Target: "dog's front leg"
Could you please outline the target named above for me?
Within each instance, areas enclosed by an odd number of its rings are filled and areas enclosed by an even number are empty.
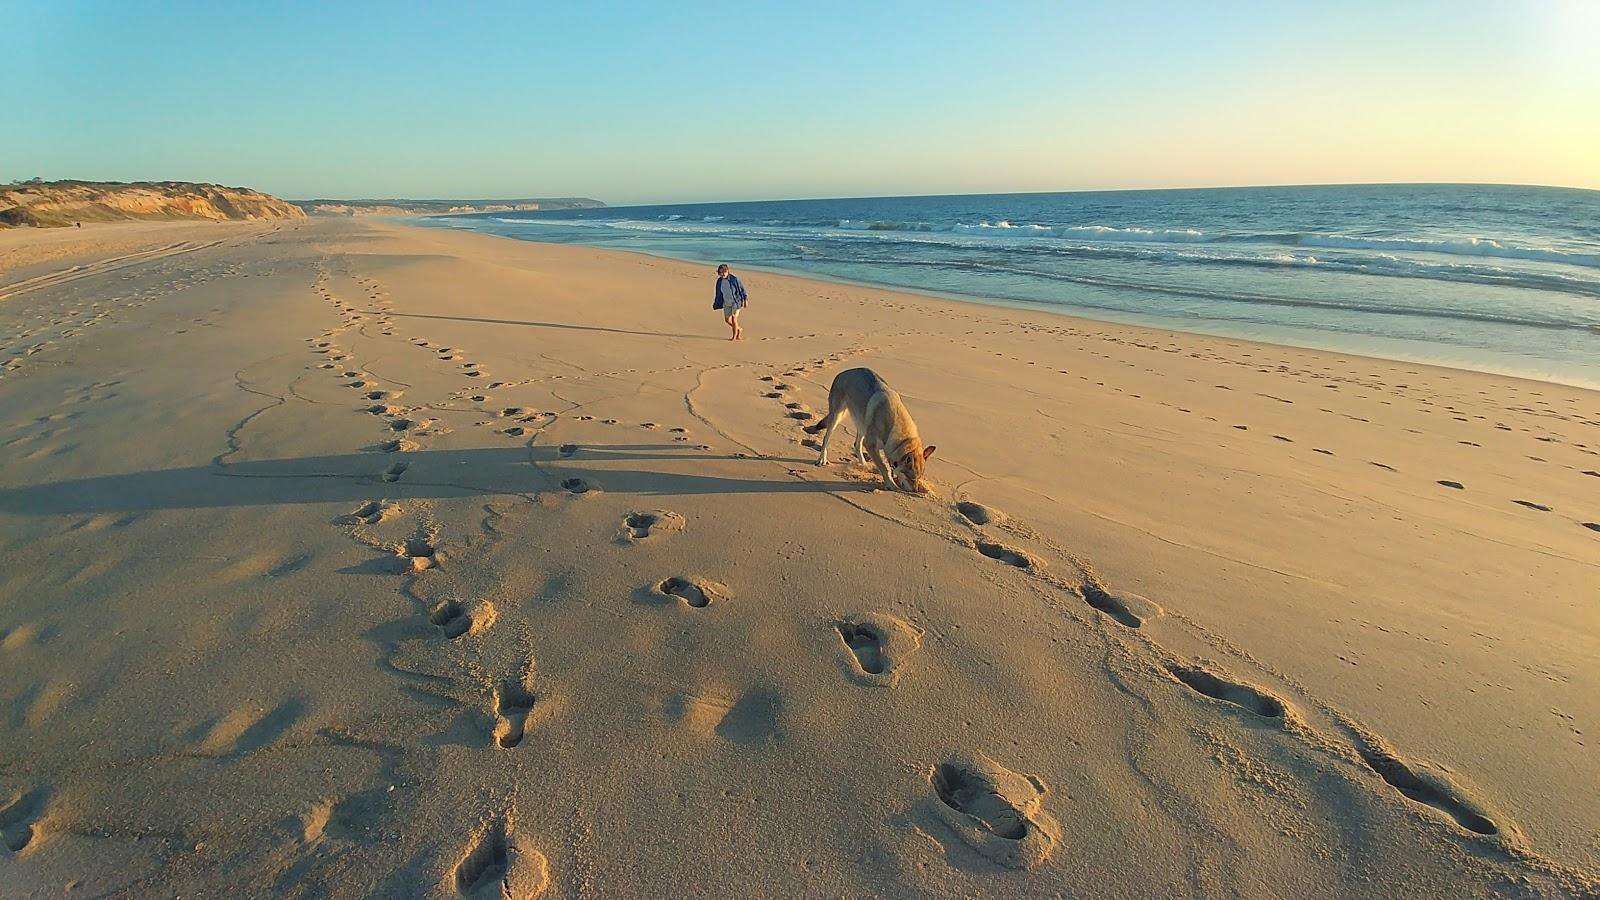
[[[881,448],[874,448],[873,453],[873,459],[878,468],[883,480],[883,487],[885,490],[892,491],[896,490],[891,474],[886,455]]]

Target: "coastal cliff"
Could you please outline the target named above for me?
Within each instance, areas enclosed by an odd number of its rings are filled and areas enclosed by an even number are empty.
[[[593,208],[605,207],[604,203],[588,198],[535,198],[492,200],[425,200],[403,199],[355,200],[318,199],[289,201],[309,215],[318,216],[395,216],[461,214],[491,212]]]
[[[0,227],[26,225],[43,227],[68,226],[78,222],[100,222],[126,220],[174,220],[179,219],[252,220],[302,218],[306,215],[299,207],[257,190],[211,184],[180,182],[141,182],[135,183],[58,181],[0,185]]]

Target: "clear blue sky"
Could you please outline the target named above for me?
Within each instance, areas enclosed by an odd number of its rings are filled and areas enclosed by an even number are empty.
[[[1503,181],[1600,187],[1600,2],[1585,0],[1294,3],[818,2],[779,4],[615,2],[485,3],[158,3],[129,0],[0,1],[7,50],[0,78],[0,178],[196,179],[257,187],[290,198],[592,196],[612,203],[1167,186],[1370,181]]]

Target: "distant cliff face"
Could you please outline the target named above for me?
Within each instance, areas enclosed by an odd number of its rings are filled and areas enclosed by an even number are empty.
[[[427,215],[557,209],[596,208],[606,206],[602,202],[587,198],[531,198],[508,200],[423,200],[401,199],[365,200],[334,200],[324,199],[291,201],[308,214],[318,216],[356,216],[377,215],[390,216]]]
[[[0,225],[69,226],[77,222],[186,219],[253,220],[302,218],[306,215],[299,207],[253,189],[183,182],[106,183],[65,181],[0,186]]]

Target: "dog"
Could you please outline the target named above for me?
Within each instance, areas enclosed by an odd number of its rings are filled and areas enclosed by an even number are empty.
[[[936,451],[934,446],[923,446],[916,426],[898,394],[869,368],[855,368],[840,372],[830,386],[828,413],[816,423],[803,429],[811,435],[826,431],[822,439],[818,466],[828,464],[828,442],[841,419],[848,414],[857,433],[856,456],[865,465],[869,449],[887,490],[898,489],[913,493],[927,493],[932,490],[925,477],[925,462]]]

